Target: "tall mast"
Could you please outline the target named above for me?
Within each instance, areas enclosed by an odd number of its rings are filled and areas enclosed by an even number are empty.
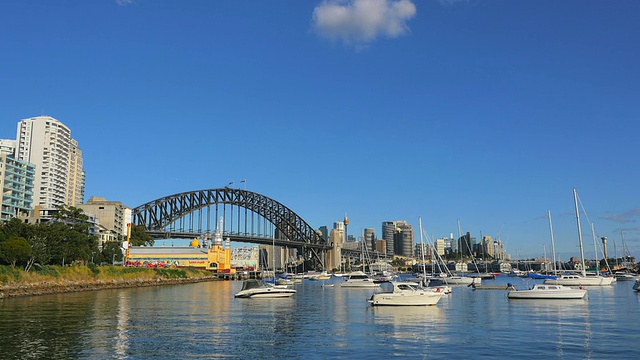
[[[578,233],[579,241],[580,252],[582,265],[582,275],[586,277],[586,271],[584,257],[583,241],[582,236],[581,225],[580,221],[578,204],[577,193],[575,188],[573,188],[574,201],[576,216]]]
[[[420,235],[421,249],[422,259],[423,277],[423,281],[427,282],[426,281],[426,267],[425,258],[424,254],[425,248],[423,240],[423,231],[421,217],[419,217],[419,225]]]
[[[550,210],[548,210],[548,215],[549,223],[551,238],[552,252],[553,252],[552,256],[553,262],[553,271],[554,275],[557,275],[556,264],[556,258],[555,249],[554,236],[552,223]]]

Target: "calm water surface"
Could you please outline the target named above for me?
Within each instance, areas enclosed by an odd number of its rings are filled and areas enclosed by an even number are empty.
[[[320,282],[306,281],[294,286],[299,292],[291,299],[235,299],[232,295],[242,287],[240,282],[213,282],[146,288],[123,289],[0,300],[0,359],[123,359],[300,358],[344,358],[354,359],[396,357],[421,359],[514,357],[556,359],[640,359],[638,324],[640,320],[640,295],[632,290],[632,282],[620,282],[609,287],[589,288],[587,300],[507,300],[505,291],[476,290],[466,287],[456,287],[434,307],[386,308],[371,307],[366,301],[373,290],[334,287],[322,288]],[[486,286],[514,282],[521,288],[526,286],[522,279],[502,276],[495,280],[482,281]],[[327,282],[340,283],[339,278]]]

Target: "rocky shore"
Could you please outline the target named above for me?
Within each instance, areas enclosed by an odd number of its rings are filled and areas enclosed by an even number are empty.
[[[64,280],[29,283],[10,284],[0,286],[0,299],[7,298],[25,296],[29,296],[75,292],[137,287],[182,284],[219,280],[214,276],[196,276],[198,277],[180,278],[123,279],[103,280],[95,280],[91,279],[80,281],[68,281]]]

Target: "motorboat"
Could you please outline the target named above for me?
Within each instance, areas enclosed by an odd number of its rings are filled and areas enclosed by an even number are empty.
[[[284,288],[275,286],[258,279],[248,279],[243,282],[242,289],[233,296],[236,298],[273,298],[290,297],[297,293],[295,289]]]
[[[559,285],[535,284],[532,289],[522,290],[510,290],[508,293],[508,299],[582,299],[586,295],[587,291],[581,287],[579,288],[575,288]]]
[[[411,282],[389,282],[393,286],[392,291],[373,294],[368,301],[373,306],[423,306],[436,305],[444,294],[440,289],[433,290],[420,287],[415,283]]]
[[[375,283],[374,280],[365,273],[361,271],[350,272],[345,281],[340,284],[341,287],[368,288],[379,287],[379,284]]]

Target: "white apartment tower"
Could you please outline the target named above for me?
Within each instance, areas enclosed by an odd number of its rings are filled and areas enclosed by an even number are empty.
[[[59,121],[49,116],[39,116],[21,120],[18,124],[16,139],[17,142],[15,156],[18,160],[26,161],[35,165],[35,177],[33,201],[34,206],[39,205],[45,208],[54,208],[59,205],[77,206],[83,203],[85,174],[82,165],[82,154],[77,142],[71,138],[71,130]]]

